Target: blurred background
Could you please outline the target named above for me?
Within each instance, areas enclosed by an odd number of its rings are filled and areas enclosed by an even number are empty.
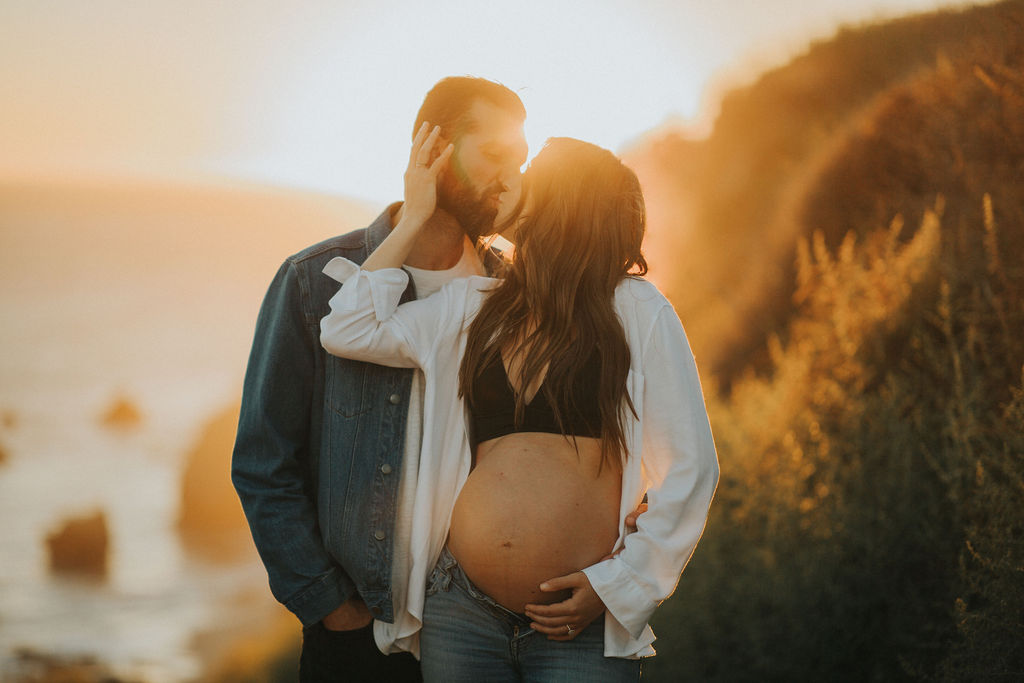
[[[650,681],[1024,680],[1024,212],[1024,1],[955,4],[936,0],[731,0],[481,4],[452,0],[420,5],[383,1],[78,3],[46,1],[0,3],[0,679],[14,681],[293,681],[299,640],[298,622],[272,600],[227,475],[241,383],[259,301],[281,260],[308,244],[364,225],[398,197],[412,123],[425,91],[445,75],[474,74],[501,81],[521,94],[532,155],[552,135],[570,135],[612,148],[638,172],[648,201],[650,274],[680,313],[700,365],[723,474],[705,535],[675,594],[655,615],[658,653],[643,674]]]

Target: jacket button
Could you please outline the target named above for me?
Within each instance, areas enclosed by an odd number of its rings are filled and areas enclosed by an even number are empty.
[[[381,530],[378,530],[374,532],[374,538],[379,541],[383,541],[386,537],[385,533]]]
[[[398,393],[394,393],[389,396],[389,400],[391,404],[396,405],[401,402],[401,397]]]
[[[380,470],[382,473],[386,475],[391,473],[392,472],[392,468],[390,464],[386,463],[385,463],[381,465]]]

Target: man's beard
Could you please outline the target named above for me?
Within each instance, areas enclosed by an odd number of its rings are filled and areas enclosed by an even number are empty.
[[[492,183],[477,194],[471,185],[456,178],[456,174],[449,171],[441,174],[439,180],[437,206],[453,216],[471,240],[476,241],[480,236],[493,233],[494,223],[498,213],[498,204],[490,199],[497,199],[507,188],[500,182]]]

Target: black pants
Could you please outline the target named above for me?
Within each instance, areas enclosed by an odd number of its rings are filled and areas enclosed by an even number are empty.
[[[303,629],[303,643],[300,661],[300,683],[420,683],[422,679],[418,662],[410,653],[382,654],[374,643],[372,623],[364,628],[351,631],[332,631],[325,628],[322,623]]]

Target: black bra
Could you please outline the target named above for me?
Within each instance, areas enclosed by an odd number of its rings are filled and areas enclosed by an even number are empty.
[[[494,358],[476,379],[473,386],[474,404],[471,408],[471,420],[476,444],[511,433],[526,432],[561,433],[553,411],[541,387],[525,407],[522,425],[515,425],[515,397],[500,354],[495,354]],[[578,374],[570,392],[570,406],[560,406],[567,435],[600,438],[602,422],[598,401],[598,393],[600,378],[600,357],[596,349]]]

